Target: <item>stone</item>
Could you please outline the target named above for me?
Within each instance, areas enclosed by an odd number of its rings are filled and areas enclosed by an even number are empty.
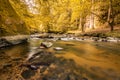
[[[54,50],[59,51],[63,50],[63,48],[61,47],[54,47]]]
[[[68,38],[60,38],[60,40],[66,41],[70,41],[69,40]]]
[[[32,65],[31,64],[29,68],[32,70],[37,70],[38,68],[38,66]]]
[[[107,42],[108,40],[104,38],[100,40],[103,42]]]
[[[35,75],[35,71],[31,70],[26,70],[22,72],[21,75],[24,79],[29,79],[33,76]]]
[[[28,42],[27,41],[27,39],[20,39],[16,40],[13,40],[9,42],[12,43],[14,45],[24,43]]]
[[[11,46],[12,44],[5,39],[3,38],[1,38],[0,41],[0,48]]]
[[[100,39],[97,37],[92,37],[93,42],[94,41],[98,41]]]
[[[42,42],[40,46],[42,46],[46,48],[48,48],[52,47],[53,43],[49,42]]]

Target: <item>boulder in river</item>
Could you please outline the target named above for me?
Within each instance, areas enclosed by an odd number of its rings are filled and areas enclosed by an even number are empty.
[[[43,47],[48,48],[52,47],[53,43],[49,42],[42,42],[40,46]]]

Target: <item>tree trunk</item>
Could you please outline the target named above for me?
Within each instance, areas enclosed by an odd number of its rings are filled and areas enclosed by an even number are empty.
[[[91,13],[90,18],[90,28],[93,29],[94,29],[94,14]],[[94,5],[94,0],[92,0],[91,5],[92,3],[91,11],[94,12],[94,8],[93,3]]]
[[[85,32],[84,28],[85,20],[83,17],[80,17],[79,20],[79,28],[77,28],[83,32]]]
[[[113,9],[112,4],[112,0],[109,0],[109,6],[108,13],[108,17],[107,21],[109,26],[110,26],[110,31],[113,31],[114,29],[114,22]]]
[[[91,14],[90,19],[90,28],[93,29],[94,29],[94,16],[95,15]]]
[[[109,26],[111,27],[111,33],[114,29],[114,26],[113,25]]]
[[[80,17],[79,23],[79,27],[78,30],[81,30],[82,22],[82,18]]]

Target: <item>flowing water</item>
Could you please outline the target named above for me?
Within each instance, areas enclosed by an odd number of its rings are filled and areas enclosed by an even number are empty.
[[[66,64],[67,66],[67,68],[71,68],[70,70],[76,71],[75,72],[80,74],[81,75],[79,76],[83,76],[89,80],[120,80],[120,44],[118,43],[99,42],[91,42],[67,41],[55,41],[57,42],[53,42],[53,46],[46,50],[52,53],[54,53],[55,59],[60,58],[62,58],[66,60],[69,60],[69,63],[64,62],[60,67],[61,67]],[[0,74],[1,78],[0,80],[5,80],[7,76],[13,77],[9,74],[11,74],[15,71],[17,71],[17,69],[15,69],[15,66],[20,64],[27,60],[27,58],[31,57],[36,50],[35,50],[40,44],[42,40],[30,40],[30,43],[28,44],[23,44],[14,46],[9,48],[3,49],[0,50]],[[53,48],[55,47],[61,47],[64,49],[61,51],[55,51]],[[66,67],[63,66],[65,70]],[[10,80],[9,77],[8,78],[7,80]],[[53,79],[56,80],[60,80],[58,79]],[[16,75],[18,74],[14,74],[12,75]],[[29,79],[27,80],[31,80],[33,79]],[[83,79],[81,80],[85,80],[87,79]],[[75,66],[76,64],[77,68]],[[19,70],[18,73],[19,75]],[[70,79],[65,79],[68,80]],[[74,64],[73,62],[74,60]],[[53,74],[52,76],[54,76]],[[17,80],[16,78],[15,80]],[[51,78],[50,80],[52,80]],[[59,64],[59,61],[58,62]],[[80,70],[80,73],[79,72]]]

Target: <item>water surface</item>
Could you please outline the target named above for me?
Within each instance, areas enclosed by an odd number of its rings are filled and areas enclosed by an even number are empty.
[[[60,58],[67,60],[63,63],[62,63],[58,69],[63,65],[63,68],[65,64],[68,66],[63,69],[67,69],[66,70],[69,68],[74,71],[82,76],[86,77],[89,80],[120,80],[120,44],[118,43],[114,43],[96,42],[89,42],[67,41],[56,41],[58,42],[53,42],[53,46],[51,48],[47,49],[44,49],[54,54],[55,58],[56,56],[55,60],[59,65],[59,62],[61,63],[61,61],[58,61],[56,60]],[[16,75],[17,74],[12,74],[13,72],[17,72],[16,67],[18,65],[26,61],[29,56],[38,50],[35,49],[38,48],[42,40],[38,40],[40,39],[36,40],[30,40],[30,43],[28,44],[23,44],[0,50],[0,71],[1,69],[0,75],[2,79],[0,79],[1,80],[6,80],[5,76],[9,80],[9,77],[12,77],[12,75]],[[64,49],[61,51],[55,51],[53,48],[55,47],[61,47]],[[18,70],[18,75],[21,71],[23,70]],[[69,62],[66,61],[68,60]],[[33,79],[28,79],[31,80]]]

